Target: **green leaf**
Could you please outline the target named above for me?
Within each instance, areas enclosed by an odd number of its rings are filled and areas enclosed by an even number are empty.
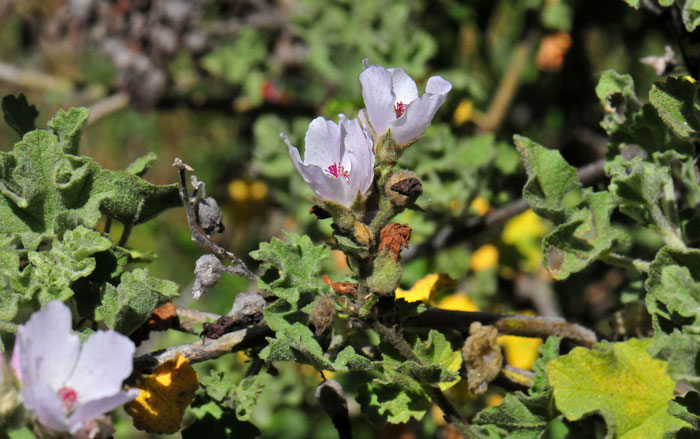
[[[152,166],[157,158],[157,154],[151,152],[146,155],[137,159],[130,164],[128,166],[125,171],[129,173],[140,177],[144,175]]]
[[[208,376],[202,376],[199,381],[200,384],[204,389],[207,395],[218,403],[224,402],[232,396],[237,384],[230,378],[230,375],[221,371],[211,370]]]
[[[625,0],[625,2],[636,9],[638,9],[640,5],[641,1],[642,0]]]
[[[542,245],[546,266],[556,279],[565,279],[571,274],[582,270],[595,260],[609,252],[626,240],[625,234],[611,226],[610,217],[615,206],[608,192],[593,192],[589,189],[583,190],[577,176],[575,168],[571,167],[561,156],[558,151],[550,150],[524,137],[516,136],[515,141],[528,173],[528,180],[523,190],[523,196],[537,214],[553,222],[555,227],[543,240]]]
[[[9,439],[35,439],[36,437],[32,431],[26,427],[13,430],[7,432]]]
[[[16,96],[12,95],[5,95],[2,100],[2,109],[6,123],[22,137],[27,133],[35,129],[35,120],[39,114],[35,106],[29,104],[24,94],[20,93]]]
[[[667,371],[670,377],[676,381],[682,381],[700,389],[700,364],[698,360],[700,357],[700,334],[681,333],[677,328],[670,334],[657,333],[654,337],[648,351],[651,356],[655,358],[661,359],[667,362]]]
[[[381,426],[387,422],[395,424],[407,422],[412,418],[421,420],[431,405],[429,397],[417,382],[413,381],[413,385],[407,385],[389,381],[387,382],[376,379],[359,387],[357,401],[361,404],[363,413],[376,426]]]
[[[285,232],[286,242],[274,237],[269,243],[261,243],[259,249],[250,253],[251,257],[262,262],[262,268],[277,279],[267,282],[265,275],[258,280],[258,288],[269,291],[291,303],[298,301],[301,291],[316,294],[329,291],[329,286],[322,282],[320,274],[321,262],[329,256],[328,248],[324,245],[314,245],[308,236]]]
[[[333,364],[333,368],[336,372],[359,371],[367,371],[374,370],[378,368],[377,362],[373,362],[366,357],[363,356],[356,353],[355,349],[351,346],[346,346],[337,356]]]
[[[700,24],[700,0],[680,0],[676,2],[681,6],[681,17],[684,24],[688,32],[693,32]]]
[[[652,317],[652,321],[656,332],[670,334],[676,328],[696,334],[700,334],[700,250],[694,249],[683,251],[663,247],[657,254],[650,266],[650,273],[645,285],[647,291],[646,306]]]
[[[233,396],[235,404],[235,411],[237,418],[241,421],[246,421],[250,419],[253,410],[257,402],[265,387],[266,382],[260,374],[252,376],[246,377],[242,379],[234,391]]]
[[[301,293],[299,298],[296,302],[291,303],[284,299],[279,299],[264,308],[264,314],[265,320],[270,328],[275,332],[280,331],[296,323],[307,325],[309,321],[309,315],[301,309],[313,302],[313,295],[306,293]]]
[[[572,208],[580,202],[582,193],[581,186],[575,168],[567,164],[558,151],[550,150],[525,137],[515,135],[514,141],[524,163],[529,178],[523,189],[523,197],[538,215],[557,224],[562,223],[572,214]]]
[[[691,439],[695,438],[700,430],[700,393],[690,391],[684,396],[680,396],[673,400],[669,405],[669,414],[686,422],[686,425],[674,435],[667,435],[666,438],[687,439]]]
[[[649,101],[654,107],[663,121],[672,129],[674,133],[683,138],[690,138],[695,136],[700,128],[700,123],[694,115],[700,110],[694,102],[695,97],[698,87],[696,82],[689,77],[668,77],[662,82],[652,85],[649,95]]]
[[[608,158],[624,152],[626,157],[643,154],[650,156],[655,152],[663,152],[671,150],[675,150],[682,154],[691,154],[693,150],[692,146],[686,141],[673,133],[659,115],[659,111],[650,104],[641,104],[634,91],[634,82],[629,74],[624,76],[609,69],[603,73],[596,88],[596,93],[600,100],[605,114],[601,125],[609,135]]]
[[[267,337],[269,344],[259,354],[260,358],[268,362],[277,361],[286,361],[304,364],[309,364],[318,370],[334,370],[331,361],[324,357],[323,350],[308,327],[300,323],[294,323],[293,325],[276,332],[276,338]]]
[[[66,300],[75,293],[71,288],[71,283],[92,273],[96,266],[96,262],[92,255],[110,249],[113,242],[96,231],[80,226],[74,230],[70,230],[65,233],[62,241],[54,240],[51,250],[39,252],[33,251],[28,253],[29,264],[24,270],[22,275],[27,281],[26,295],[27,299],[34,297],[38,302],[42,306],[53,300]]]
[[[156,186],[126,172],[102,170],[98,164],[89,158],[64,154],[57,136],[48,131],[36,130],[29,133],[9,152],[0,152],[0,234],[12,234],[20,237],[25,248],[35,249],[44,238],[49,238],[81,225],[91,228],[95,226],[103,213],[126,224],[135,224],[148,220],[165,209],[181,205],[177,185]]]
[[[625,234],[611,225],[610,217],[615,207],[609,192],[592,192],[587,189],[584,193],[584,200],[575,213],[570,216],[570,221],[558,226],[543,238],[542,245],[546,266],[556,279],[564,279],[573,273],[579,272],[597,259],[617,247],[627,239]]]
[[[631,339],[623,343],[601,343],[592,350],[579,347],[573,349],[570,353],[549,362],[546,368],[547,375],[554,392],[556,407],[571,421],[578,420],[587,415],[598,413],[605,419],[611,437],[623,439],[661,439],[667,433],[677,431],[688,424],[667,414],[669,403],[673,398],[675,384],[667,374],[665,361],[651,359],[646,350],[651,340]]]
[[[427,382],[427,384],[433,385],[437,385],[444,391],[458,383],[460,379],[459,373],[462,363],[462,358],[461,351],[457,350],[453,350],[451,345],[442,333],[436,330],[430,330],[427,341],[416,340],[414,347],[414,351],[421,360],[424,366],[437,368],[439,372],[436,382]]]
[[[121,281],[117,287],[107,283],[101,306],[95,309],[95,320],[104,322],[110,328],[124,334],[129,334],[145,322],[156,308],[178,296],[178,285],[173,282],[152,277],[148,274],[148,270],[139,268],[129,272],[125,272],[121,277]]]
[[[72,108],[67,111],[59,109],[56,115],[52,120],[48,122],[48,126],[58,138],[64,153],[76,155],[78,151],[81,133],[89,117],[89,110],[86,108]]]

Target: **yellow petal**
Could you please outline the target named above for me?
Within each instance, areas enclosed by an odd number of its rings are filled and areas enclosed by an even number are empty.
[[[437,306],[439,308],[447,310],[464,311],[479,311],[478,307],[467,295],[463,293],[457,292],[446,297],[439,302]]]
[[[473,102],[469,99],[463,99],[460,103],[456,109],[453,116],[455,124],[459,126],[463,124],[471,119],[473,114]]]
[[[506,362],[512,366],[527,370],[531,370],[534,363],[538,356],[539,348],[542,343],[541,338],[533,338],[507,335],[498,337],[498,344],[504,349]]]
[[[502,238],[505,243],[514,245],[523,240],[543,237],[547,232],[547,227],[542,219],[538,216],[530,208],[528,210],[514,217],[508,221],[504,227]]]
[[[494,245],[488,244],[479,248],[472,256],[470,263],[471,269],[476,272],[496,267],[498,264],[499,253],[497,248]]]
[[[436,294],[443,289],[454,284],[454,280],[447,275],[442,273],[438,274],[430,274],[417,281],[410,290],[404,290],[398,287],[395,293],[397,299],[404,298],[407,302],[428,301]]]
[[[187,407],[193,400],[194,394],[198,387],[198,376],[185,357],[178,354],[177,358],[169,361],[156,368],[152,375],[144,375],[135,387],[141,389],[139,397],[124,406],[125,410],[133,419],[135,427],[150,433],[173,434],[180,429],[182,418]]]
[[[228,186],[228,191],[229,195],[233,201],[238,202],[247,201],[250,197],[250,193],[248,185],[245,181],[236,179],[232,181]]]
[[[480,197],[476,197],[471,204],[472,209],[476,212],[478,216],[483,216],[490,210],[490,206],[489,202],[485,199]]]
[[[259,200],[263,199],[267,196],[268,190],[267,186],[264,182],[260,181],[255,181],[250,185],[249,189],[252,200]]]
[[[503,400],[504,399],[502,395],[494,393],[492,393],[487,396],[485,400],[485,405],[488,407],[497,406],[501,404]]]

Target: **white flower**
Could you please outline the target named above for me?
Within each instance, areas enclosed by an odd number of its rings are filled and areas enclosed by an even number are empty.
[[[364,197],[372,182],[375,157],[371,141],[363,130],[357,119],[350,120],[341,114],[339,124],[318,117],[311,122],[305,137],[305,150],[303,162],[297,148],[293,146],[285,135],[281,134],[287,144],[290,156],[297,170],[322,201],[333,201],[349,208],[360,193]]]
[[[99,331],[91,335],[81,347],[80,338],[71,332],[71,311],[59,301],[53,301],[31,316],[28,322],[19,328],[14,349],[18,367],[17,374],[22,382],[22,394],[25,406],[33,410],[42,425],[58,432],[80,433],[82,429],[90,426],[92,420],[134,399],[139,393],[138,389],[122,390],[122,381],[131,374],[135,347],[130,339],[114,331]]]
[[[369,121],[376,136],[381,136],[391,129],[391,133],[398,144],[405,144],[420,136],[429,125],[438,109],[444,102],[452,86],[449,82],[438,76],[429,77],[426,87],[426,91],[420,98],[415,83],[401,67],[388,69],[375,65],[368,66],[365,59],[365,69],[360,75],[360,80],[362,87],[362,93]]]

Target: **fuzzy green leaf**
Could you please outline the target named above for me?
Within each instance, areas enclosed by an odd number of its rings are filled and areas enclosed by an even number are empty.
[[[695,334],[700,334],[700,250],[692,249],[685,251],[675,250],[665,247],[657,253],[656,257],[650,266],[650,274],[645,286],[647,292],[646,305],[657,333],[672,333],[675,327],[685,332],[689,331]]]
[[[237,418],[241,421],[246,421],[250,419],[253,410],[258,401],[259,396],[261,395],[265,387],[266,382],[260,374],[243,378],[233,392],[233,397],[235,404],[235,411]]]
[[[700,357],[700,335],[680,332],[677,328],[670,334],[657,333],[653,339],[648,351],[651,356],[661,359],[667,362],[667,371],[670,377],[676,381],[682,381],[694,386],[696,389],[700,389],[700,363],[697,362]]]
[[[558,279],[565,279],[571,274],[582,270],[591,263],[617,246],[625,240],[625,235],[611,225],[610,219],[614,206],[609,193],[582,189],[575,170],[561,156],[558,151],[549,150],[527,138],[516,136],[515,142],[527,169],[529,178],[523,190],[523,196],[537,214],[555,223],[555,228],[544,239],[542,244],[546,267]]]
[[[202,376],[199,380],[201,387],[203,387],[207,395],[218,403],[224,402],[233,395],[236,385],[230,377],[230,375],[221,371],[211,370],[208,376]]]
[[[250,253],[251,257],[263,263],[262,268],[277,279],[268,282],[264,276],[258,281],[258,288],[269,291],[291,303],[298,301],[301,291],[316,294],[329,291],[329,286],[322,282],[320,274],[321,262],[329,256],[328,248],[324,245],[314,245],[308,236],[291,233],[285,233],[287,241],[274,238],[268,243],[261,243],[259,249]]]
[[[129,334],[145,322],[157,307],[178,296],[178,285],[171,281],[154,278],[148,274],[148,270],[139,268],[129,272],[125,272],[121,277],[121,281],[117,287],[107,283],[102,305],[95,309],[95,320],[104,322],[110,328],[124,334]]]
[[[374,425],[379,426],[383,425],[387,422],[396,424],[407,422],[412,418],[421,420],[431,405],[429,397],[417,382],[413,381],[412,385],[376,379],[359,387],[357,401],[361,404],[363,413]]]
[[[330,360],[324,357],[323,350],[308,327],[300,323],[296,323],[277,332],[275,338],[268,337],[269,344],[259,354],[260,358],[268,362],[275,361],[286,361],[304,364],[309,364],[313,366],[318,370],[333,370],[333,365]]]
[[[665,436],[665,439],[692,439],[697,437],[697,434],[700,429],[700,394],[692,391],[683,396],[679,396],[669,404],[669,414],[686,422],[686,426],[674,434]]]
[[[581,186],[577,176],[576,169],[566,163],[558,151],[550,150],[525,137],[515,135],[513,140],[520,154],[528,174],[528,180],[523,190],[523,197],[537,214],[557,224],[564,222],[572,214],[572,208],[580,202],[582,193]]]
[[[598,412],[605,420],[611,437],[623,439],[662,439],[666,433],[677,431],[688,424],[668,414],[667,410],[673,395],[675,384],[667,374],[665,361],[651,359],[646,350],[651,340],[630,339],[626,342],[613,344],[605,342],[598,345],[592,350],[579,347],[574,349],[568,354],[551,361],[546,368],[547,375],[554,392],[556,406],[569,420],[574,421]]]
[[[146,155],[137,159],[130,164],[128,166],[125,171],[129,173],[140,177],[144,175],[151,167],[157,159],[157,154],[151,152]]]
[[[678,0],[677,2],[681,8],[681,17],[685,27],[688,32],[693,32],[700,24],[700,0]]]
[[[462,364],[462,356],[460,350],[453,350],[449,342],[442,333],[436,330],[430,330],[427,341],[416,340],[414,347],[414,351],[421,360],[423,364],[422,369],[431,368],[437,369],[438,373],[437,378],[435,382],[426,381],[427,384],[434,385],[438,385],[443,391],[453,386],[459,382],[460,378],[458,373]]]
[[[687,77],[670,77],[661,82],[653,85],[649,93],[649,100],[656,110],[663,121],[679,136],[685,138],[689,138],[694,136],[700,128],[700,123],[694,115],[700,110],[694,102],[695,97],[698,87],[694,80]]]
[[[22,276],[27,280],[26,298],[34,297],[42,306],[53,300],[66,300],[75,293],[71,288],[71,282],[90,275],[96,267],[96,262],[92,255],[110,248],[113,244],[109,239],[102,236],[99,232],[80,226],[74,230],[70,230],[65,233],[62,241],[55,240],[50,251],[39,252],[33,251],[28,253],[29,266],[25,267]]]
[[[29,133],[9,152],[0,152],[0,234],[14,234],[19,236],[26,248],[35,249],[44,237],[52,237],[81,225],[91,228],[95,226],[101,214],[106,214],[126,224],[135,224],[148,220],[165,209],[180,205],[177,185],[155,186],[127,172],[102,170],[97,163],[86,157],[78,157],[64,153],[57,136],[48,131],[36,130]],[[69,141],[70,137],[67,132],[64,140]]]
[[[7,95],[2,98],[2,109],[6,123],[22,137],[27,133],[35,129],[35,120],[39,114],[35,106],[29,104],[24,94],[21,93],[17,95]]]
[[[86,108],[72,108],[67,111],[59,109],[56,115],[47,125],[54,133],[58,138],[64,153],[69,154],[76,155],[78,151],[81,133],[86,124],[89,117],[89,110]]]

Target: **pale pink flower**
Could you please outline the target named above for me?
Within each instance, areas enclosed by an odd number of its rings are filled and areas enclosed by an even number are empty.
[[[311,122],[305,137],[305,150],[303,162],[297,148],[293,146],[285,135],[281,134],[287,144],[290,156],[297,170],[322,201],[330,201],[349,207],[359,195],[365,196],[373,180],[375,158],[371,140],[365,133],[357,119],[350,120],[341,114],[339,124],[318,117]]]
[[[360,75],[363,99],[366,107],[367,117],[376,136],[381,136],[389,130],[398,144],[408,143],[421,135],[430,124],[439,107],[444,103],[447,94],[451,89],[451,84],[439,76],[434,76],[428,79],[425,93],[418,98],[418,91],[415,83],[401,67],[387,69],[381,66],[375,65],[368,66],[364,59],[365,69]]]
[[[14,349],[13,364],[22,382],[22,394],[25,406],[34,411],[40,423],[50,429],[80,436],[84,427],[89,427],[94,419],[134,399],[139,393],[138,389],[122,390],[122,381],[131,374],[135,347],[130,339],[114,331],[99,331],[89,336],[86,342],[81,346],[79,337],[71,332],[71,313],[68,307],[58,301],[53,301],[31,316],[27,323],[19,327]]]

